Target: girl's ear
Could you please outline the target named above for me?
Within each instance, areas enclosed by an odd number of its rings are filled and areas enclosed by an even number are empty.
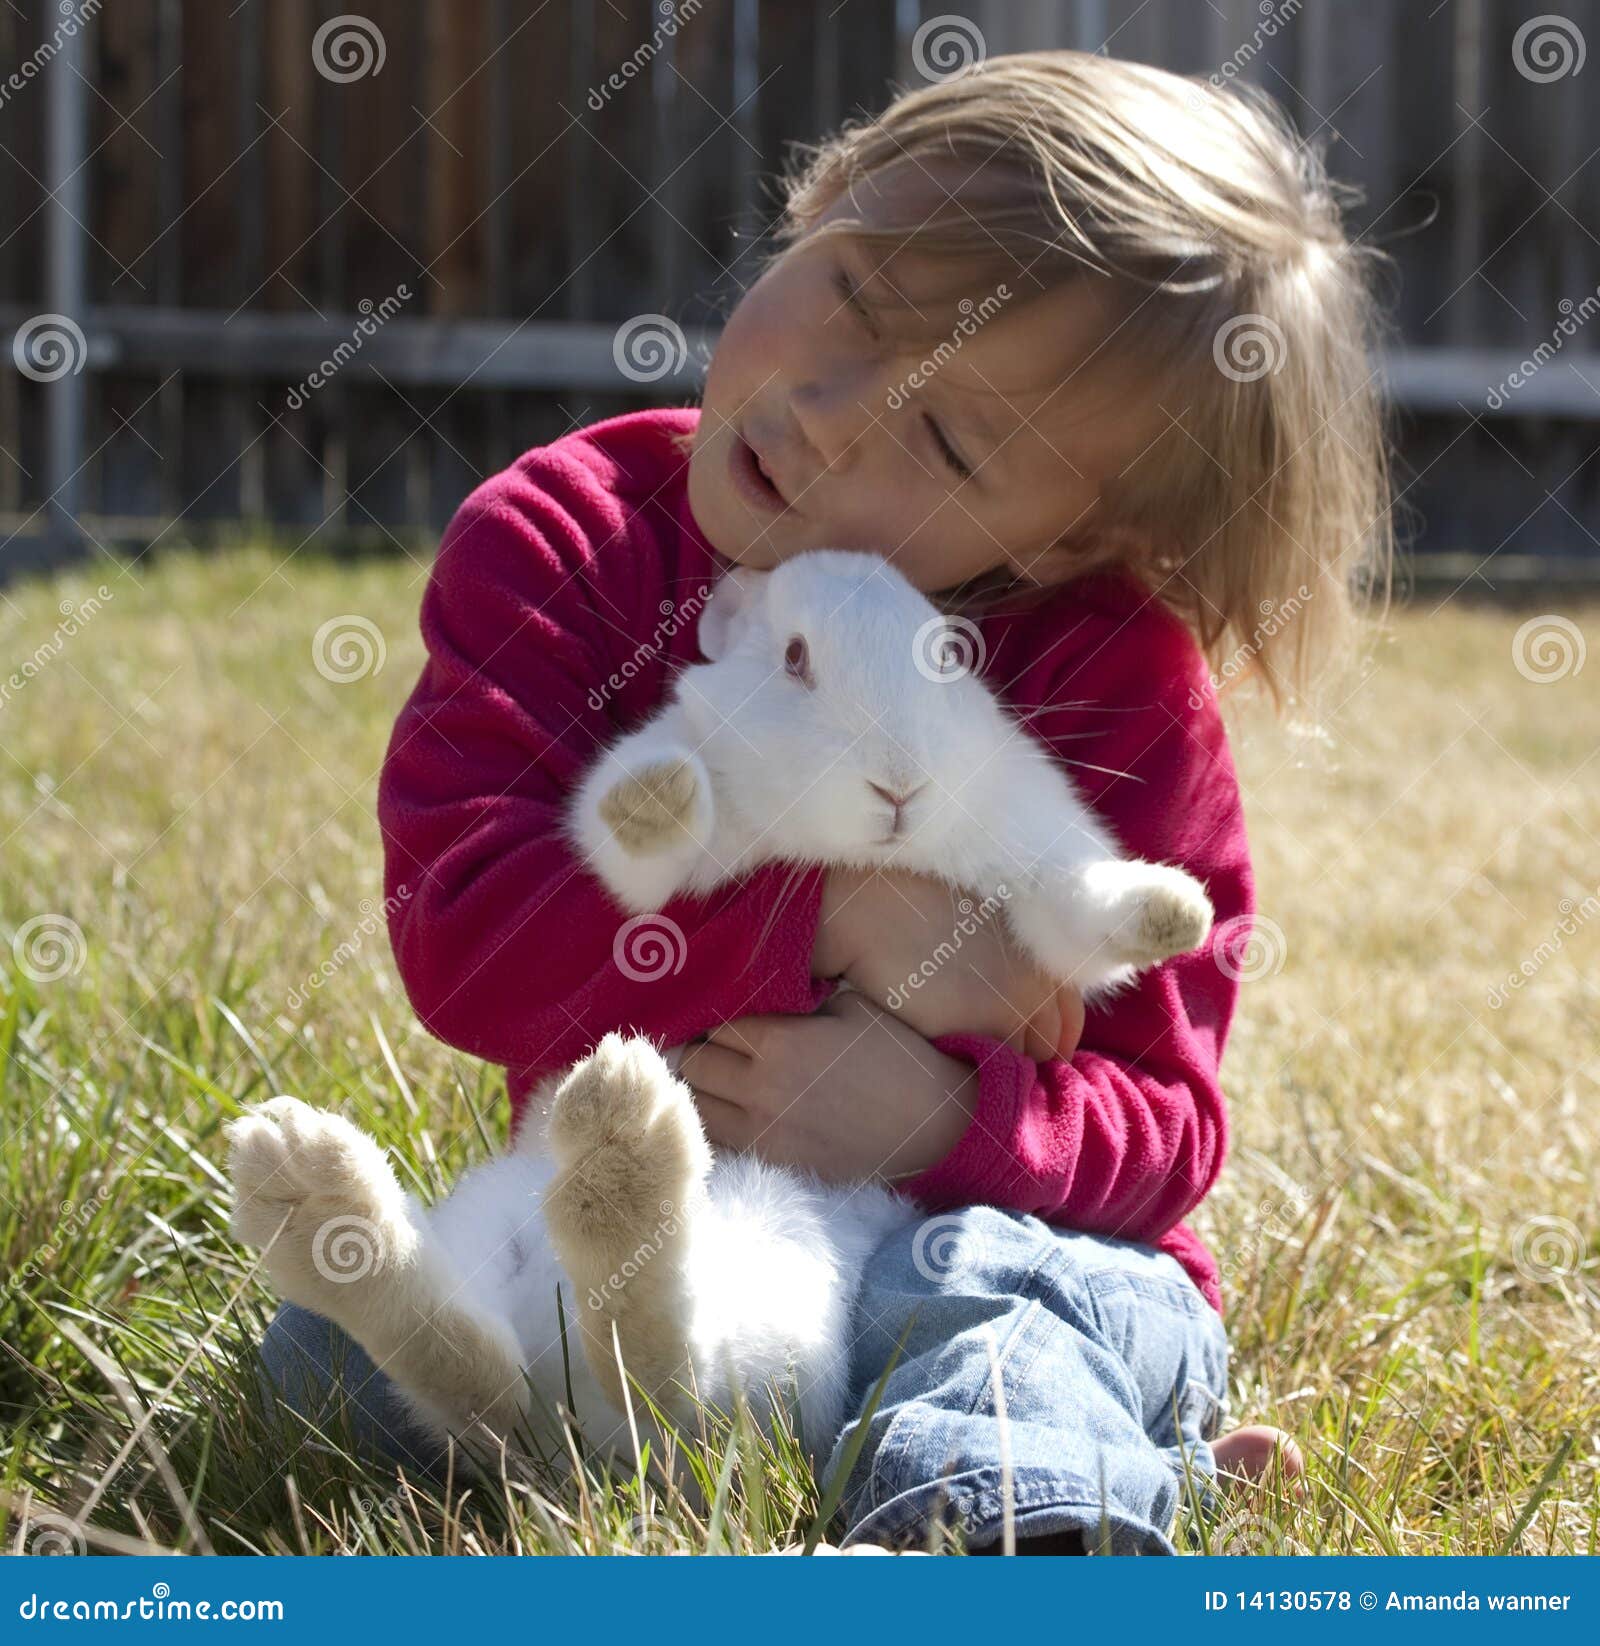
[[[709,661],[716,661],[732,648],[742,623],[752,607],[765,573],[744,567],[734,567],[717,582],[703,608],[698,622],[697,639],[701,653]]]

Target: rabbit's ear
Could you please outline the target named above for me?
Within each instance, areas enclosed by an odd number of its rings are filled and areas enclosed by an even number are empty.
[[[713,589],[700,615],[697,632],[698,645],[707,661],[716,661],[731,649],[743,620],[753,606],[765,573],[744,567],[735,567],[723,575]]]

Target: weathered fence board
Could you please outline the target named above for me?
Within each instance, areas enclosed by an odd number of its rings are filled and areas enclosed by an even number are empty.
[[[0,570],[39,560],[51,542],[170,535],[220,521],[268,521],[305,533],[435,531],[478,476],[576,423],[650,400],[689,398],[717,326],[762,252],[787,145],[883,104],[893,83],[917,84],[916,30],[951,8],[908,0],[840,7],[832,0],[625,0],[519,5],[510,0],[364,0],[346,58],[317,55],[348,0],[253,0],[234,8],[181,0],[83,0],[67,35],[60,5],[23,0],[0,8],[0,64],[27,66],[0,101]],[[1368,197],[1353,221],[1394,258],[1397,332],[1382,367],[1401,416],[1401,476],[1427,552],[1600,567],[1600,327],[1600,180],[1593,78],[1516,52],[1533,12],[1508,0],[1460,0],[1440,9],[1390,0],[986,0],[960,8],[988,53],[1067,44],[1260,83]],[[42,315],[66,315],[82,335],[80,368],[47,382],[13,368],[12,337]],[[645,383],[617,369],[618,328],[652,314],[681,327],[685,348]],[[1571,0],[1558,19],[1569,54],[1600,43],[1596,0]]]

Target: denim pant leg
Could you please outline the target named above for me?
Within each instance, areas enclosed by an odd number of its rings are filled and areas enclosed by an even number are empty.
[[[403,1464],[407,1469],[436,1481],[444,1477],[446,1450],[412,1416],[387,1375],[377,1369],[360,1345],[326,1319],[297,1305],[283,1303],[269,1325],[260,1345],[262,1394],[269,1403],[275,1397],[319,1427],[337,1436],[342,1418],[355,1449],[376,1459]]]
[[[992,1543],[1003,1535],[1008,1494],[1015,1529],[1021,1538],[1077,1530],[1088,1548],[1118,1553],[1173,1553],[1168,1533],[1189,1479],[1205,1503],[1216,1471],[1210,1448],[1226,1398],[1227,1340],[1220,1320],[1175,1260],[1147,1246],[1059,1230],[1023,1214],[975,1206],[894,1233],[868,1261],[855,1311],[854,1389],[864,1403],[904,1332],[905,1342],[844,1490],[845,1542],[927,1545],[937,1526],[960,1527],[969,1548]],[[839,1438],[825,1478],[832,1481],[861,1422],[859,1418]]]

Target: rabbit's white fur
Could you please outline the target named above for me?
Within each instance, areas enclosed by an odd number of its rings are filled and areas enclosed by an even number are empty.
[[[675,1421],[692,1418],[694,1398],[731,1411],[738,1390],[764,1419],[771,1390],[793,1389],[808,1447],[822,1457],[847,1417],[848,1317],[863,1262],[886,1233],[918,1220],[914,1206],[876,1185],[832,1186],[745,1155],[713,1158],[675,1059],[641,1037],[608,1033],[588,1057],[539,1086],[511,1152],[472,1171],[431,1211],[403,1192],[379,1147],[344,1119],[279,1096],[230,1125],[237,1236],[261,1248],[279,1294],[327,1317],[359,1341],[429,1427],[490,1447],[522,1431],[553,1456],[568,1390],[592,1445],[631,1448],[618,1360]],[[761,575],[736,569],[716,585],[700,623],[706,665],[683,669],[662,711],[601,756],[573,798],[571,836],[620,904],[641,914],[775,859],[919,869],[1002,901],[1009,929],[1046,970],[1094,994],[1203,939],[1212,915],[1203,889],[1182,870],[1123,860],[1068,778],[967,671],[940,665],[951,632],[932,606],[881,558],[817,550]],[[802,679],[784,663],[796,635],[810,654]],[[911,797],[893,837],[894,806],[871,785]],[[564,1353],[558,1284],[571,1348]]]

